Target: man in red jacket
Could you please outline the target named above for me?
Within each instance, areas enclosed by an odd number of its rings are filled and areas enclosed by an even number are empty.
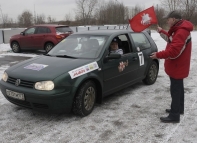
[[[165,31],[160,27],[157,29],[163,39],[167,41],[166,49],[165,50],[153,53],[150,57],[153,59],[157,58],[160,59],[165,59],[165,61],[164,65],[166,74],[169,75],[171,84],[170,85],[170,91],[172,100],[171,105],[171,109],[166,109],[166,111],[170,114],[166,117],[162,117],[159,119],[163,122],[170,123],[179,123],[180,121],[180,114],[184,114],[184,88],[183,79],[187,77],[189,74],[190,67],[191,51],[191,33],[190,33],[193,29],[193,24],[190,22],[186,20],[182,20],[182,19],[181,15],[177,12],[176,11],[172,11],[164,18],[167,18],[167,23],[170,28],[168,32]]]

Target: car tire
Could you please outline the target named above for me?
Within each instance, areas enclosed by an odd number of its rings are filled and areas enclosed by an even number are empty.
[[[147,72],[145,79],[143,79],[143,82],[148,85],[150,85],[154,84],[157,78],[159,69],[158,64],[154,61],[153,60]]]
[[[83,117],[89,115],[92,111],[94,107],[97,93],[95,83],[92,81],[88,81],[82,84],[82,85],[79,89],[74,99],[73,106],[73,110],[72,110],[74,114],[79,115]]]
[[[54,44],[52,43],[46,43],[45,45],[45,49],[47,53],[54,47]]]
[[[20,44],[19,46],[18,42],[13,42],[11,45],[12,51],[15,53],[20,53],[21,49],[20,48]]]

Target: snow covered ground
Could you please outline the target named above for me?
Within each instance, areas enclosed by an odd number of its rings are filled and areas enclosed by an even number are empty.
[[[181,122],[177,124],[173,124],[161,123],[159,119],[162,116],[167,116],[165,109],[170,107],[171,99],[169,89],[169,77],[165,74],[163,66],[163,59],[160,63],[160,69],[157,81],[154,85],[147,86],[142,83],[138,83],[132,86],[105,98],[103,104],[97,105],[94,110],[89,116],[82,118],[74,115],[58,114],[48,114],[34,111],[14,105],[5,99],[0,91],[0,142],[5,143],[75,143],[151,143],[163,143],[167,142],[174,143],[197,143],[197,138],[196,134],[197,130],[197,95],[196,97],[197,90],[196,86],[197,82],[197,33],[195,30],[192,35],[193,48],[191,62],[191,68],[189,77],[184,80],[185,88],[185,114],[181,116]],[[23,56],[32,57],[37,56],[36,54],[26,53],[16,54],[11,52],[11,50],[8,44],[0,44],[0,60],[5,56]],[[164,49],[166,44],[164,40],[160,37],[158,33],[154,32],[151,34],[159,49],[160,50]],[[4,70],[10,66],[8,65],[2,65],[0,68],[0,78]]]

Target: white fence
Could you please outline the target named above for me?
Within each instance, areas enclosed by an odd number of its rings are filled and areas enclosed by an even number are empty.
[[[10,37],[17,34],[20,34],[20,32],[24,31],[25,28],[15,28],[13,29],[0,29],[0,44],[5,43],[9,43]]]

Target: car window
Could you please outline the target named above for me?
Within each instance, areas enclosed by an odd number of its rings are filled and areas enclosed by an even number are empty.
[[[130,44],[128,43],[130,43],[129,40],[128,35],[127,34],[123,34],[118,36],[117,36],[119,41],[118,44],[119,48],[123,50],[123,54],[126,54],[131,52]]]
[[[30,35],[35,33],[35,27],[31,27],[33,28],[30,28],[25,31],[25,35]]]
[[[38,27],[37,30],[36,34],[49,33],[50,33],[50,29],[46,27]]]
[[[84,35],[78,34],[80,35],[76,34],[78,35],[72,35],[63,40],[52,49],[48,54],[55,56],[60,55],[65,55],[80,58],[97,58],[99,55],[102,49],[102,48],[106,41],[107,37],[105,36],[88,35]]]
[[[131,36],[134,42],[136,48],[140,48],[140,51],[151,47],[151,46],[148,40],[144,34],[142,33],[131,33]]]
[[[59,27],[54,28],[56,29],[56,32],[63,33],[65,33],[72,32],[72,31],[69,27],[63,26]]]

